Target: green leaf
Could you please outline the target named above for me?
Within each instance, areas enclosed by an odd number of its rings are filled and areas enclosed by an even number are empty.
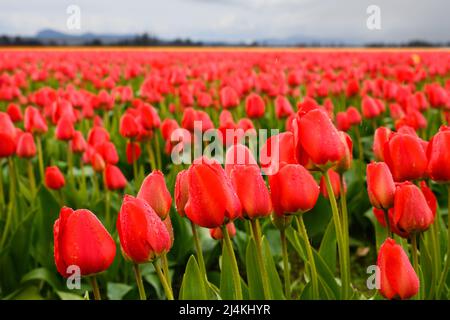
[[[256,252],[256,245],[253,239],[251,238],[247,246],[246,255],[246,265],[247,279],[249,294],[249,299],[254,300],[264,300],[264,293],[262,281],[260,274]]]
[[[128,285],[122,283],[118,283],[108,282],[107,285],[107,295],[108,299],[113,300],[122,300],[124,296],[132,290],[132,287]]]
[[[267,237],[263,237],[262,242],[263,256],[266,269],[268,274],[270,287],[272,294],[272,298],[278,300],[285,299],[282,284],[272,256],[269,244],[266,238]]]
[[[61,288],[61,285],[58,279],[54,273],[45,268],[38,268],[29,272],[25,275],[22,278],[21,282],[24,283],[30,281],[37,280],[44,281],[49,284],[52,288],[56,290]]]
[[[194,255],[191,255],[186,267],[181,286],[179,300],[204,300],[208,299],[204,278],[200,271],[199,267]]]
[[[337,245],[335,229],[333,220],[330,221],[323,237],[319,250],[319,255],[323,258],[324,262],[328,265],[329,269],[333,271],[336,270],[336,253],[337,249],[336,245]]]
[[[228,253],[228,250],[223,250],[221,260],[221,264],[220,287],[220,296],[226,300],[231,299],[235,299],[233,279],[232,271],[232,267],[231,260]]]
[[[61,300],[84,300],[83,297],[80,296],[76,294],[57,290],[56,292],[58,296],[59,296]]]
[[[14,293],[5,298],[5,299],[10,300],[43,300],[43,298],[40,294],[38,287],[31,285],[32,286],[27,286],[14,292]]]

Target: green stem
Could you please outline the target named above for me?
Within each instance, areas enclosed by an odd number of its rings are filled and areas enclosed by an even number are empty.
[[[109,228],[111,224],[110,204],[111,200],[111,193],[109,189],[105,186],[105,215],[106,227]]]
[[[284,277],[285,287],[285,295],[288,300],[291,298],[291,289],[290,277],[289,262],[289,258],[287,248],[287,241],[286,236],[284,228],[283,230],[280,230],[280,235],[282,248],[283,264]]]
[[[450,184],[447,185],[448,197],[448,211],[447,216],[448,220],[447,241],[447,250],[445,264],[444,269],[441,275],[438,288],[436,294],[436,298],[440,299],[441,293],[445,285],[447,278],[448,273],[450,266]]]
[[[153,149],[151,145],[151,140],[149,140],[146,145],[148,154],[149,154],[149,159],[151,167],[151,170],[155,170],[157,166],[155,161],[155,157]]]
[[[3,184],[3,168],[1,158],[0,161],[0,210],[1,210],[0,212],[3,212],[3,208],[5,204],[5,198]]]
[[[34,172],[33,165],[31,159],[28,159],[27,161],[27,165],[28,175],[30,183],[30,189],[32,196],[33,200],[35,195],[36,189],[36,185]]]
[[[97,281],[96,276],[91,276],[90,279],[93,292],[94,298],[96,300],[101,300],[101,297],[99,287]]]
[[[195,224],[191,221],[191,226],[193,237],[197,255],[197,257],[199,264],[200,270],[204,276],[206,279],[207,277],[205,264],[202,251],[200,240],[197,232],[197,228]]]
[[[140,271],[139,264],[133,264],[133,268],[137,285],[139,293],[140,299],[141,300],[147,300],[145,291],[143,283],[142,278]]]
[[[306,228],[304,223],[302,213],[296,216],[299,229],[298,231],[304,240],[306,248],[308,258],[308,262],[310,267],[310,273],[312,285],[313,299],[318,299],[319,297],[318,276],[311,244],[310,243]]]
[[[346,268],[347,273],[347,277],[350,285],[351,279],[350,254],[349,228],[346,194],[344,186],[345,184],[343,172],[340,176],[341,191],[340,198],[341,211],[342,221],[342,230],[344,242],[344,250],[346,262],[347,270]]]
[[[41,181],[44,181],[45,176],[44,171],[43,151],[42,148],[42,139],[40,135],[38,133],[37,138],[37,145],[38,161],[41,179]]]
[[[333,221],[335,226],[337,242],[338,246],[339,258],[340,269],[342,284],[342,299],[344,300],[348,298],[349,286],[349,279],[347,279],[347,268],[344,248],[345,244],[342,233],[342,229],[336,200],[331,183],[328,172],[326,171],[322,174],[324,174],[325,181],[333,216]]]
[[[166,278],[163,274],[161,270],[161,268],[159,264],[159,260],[157,260],[153,262],[154,267],[160,280],[168,300],[174,300],[174,299],[173,293],[168,283],[167,282]]]
[[[168,264],[167,253],[163,253],[161,256],[161,263],[163,271],[164,274],[166,278],[170,288],[172,289],[172,284],[171,282]]]
[[[390,225],[389,214],[387,209],[383,209],[384,217],[386,225],[387,233],[387,237],[392,238],[393,238],[393,236]]]
[[[155,137],[154,135],[155,143],[155,148],[157,164],[157,167],[160,171],[162,168],[162,163],[160,147],[159,136],[155,131]]]
[[[261,235],[259,231],[259,222],[256,218],[251,220],[251,225],[256,246],[256,253],[262,280],[263,288],[264,292],[264,296],[266,300],[270,300],[272,298],[270,285],[268,276],[265,264],[263,259],[262,246],[262,239]]]
[[[73,153],[71,148],[69,144],[68,146],[67,155],[68,173],[69,181],[72,183],[74,181],[73,177]]]
[[[415,233],[411,235],[411,246],[412,244],[411,252],[413,261],[414,269],[418,277],[420,277],[419,267],[418,252],[417,237],[417,233],[416,235]],[[421,299],[421,290],[420,288],[418,295],[417,299]]]
[[[242,296],[241,281],[238,268],[237,263],[232,244],[226,225],[222,226],[222,232],[224,237],[223,246],[223,250],[227,250],[229,256],[231,260],[231,268],[233,279],[235,292],[235,296],[237,300],[242,300],[243,298]]]

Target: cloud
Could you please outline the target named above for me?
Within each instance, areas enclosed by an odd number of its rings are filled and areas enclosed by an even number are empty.
[[[311,0],[167,0],[163,1],[129,0],[117,4],[104,0],[41,0],[37,2],[22,0],[8,1],[0,0],[0,33],[32,35],[41,29],[48,28],[66,31],[67,6],[73,4],[80,6],[82,18],[82,32],[113,33],[137,33],[148,32],[165,38],[188,37],[198,40],[230,41],[295,38],[333,39],[337,41],[360,42],[385,41],[405,41],[419,38],[432,41],[449,41],[450,20],[447,16],[450,6],[448,0],[411,1],[407,0],[345,0],[337,2],[330,0],[315,1]],[[366,8],[371,4],[380,5],[382,30],[372,32],[366,28]]]

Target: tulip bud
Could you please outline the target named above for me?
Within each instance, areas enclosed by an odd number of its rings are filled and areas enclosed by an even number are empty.
[[[428,172],[431,178],[436,181],[441,182],[450,182],[450,165],[449,167],[450,159],[450,127],[442,127],[438,133],[432,138],[428,146],[427,150],[428,160],[429,158],[428,167]]]
[[[234,168],[231,172],[230,178],[234,188],[238,196],[242,206],[242,213],[243,217],[251,219],[262,217],[269,215],[272,210],[272,205],[270,195],[264,180],[261,174],[259,167],[247,165],[239,165],[234,167]]]
[[[184,217],[185,215],[185,207],[189,197],[189,193],[188,188],[189,187],[188,180],[188,170],[181,170],[177,175],[175,184],[174,193],[176,209],[180,216]]]
[[[279,119],[287,117],[294,113],[293,109],[291,104],[287,98],[283,96],[278,96],[275,100],[275,109],[276,117]]]
[[[339,134],[342,142],[343,142],[345,150],[345,154],[344,155],[341,159],[336,165],[334,169],[337,172],[341,174],[345,172],[350,169],[352,163],[353,157],[352,158],[353,150],[353,143],[351,137],[346,133],[341,131]]]
[[[72,139],[74,135],[75,131],[73,124],[73,120],[69,117],[65,115],[58,120],[58,122],[56,128],[55,135],[58,140],[62,140],[67,141]]]
[[[338,129],[338,130],[343,131],[345,132],[349,130],[351,126],[348,116],[346,112],[338,112],[336,116],[336,125]]]
[[[120,190],[125,188],[126,187],[127,181],[125,177],[121,171],[118,167],[113,165],[107,164],[104,173],[104,183],[108,190]]]
[[[312,209],[315,205],[317,201],[319,193],[319,187],[313,177],[303,166],[296,164],[287,164],[280,168],[277,174],[269,176],[269,181],[271,192],[272,202],[275,213],[279,216],[306,212]]]
[[[57,166],[51,166],[46,168],[45,173],[45,185],[50,189],[58,190],[65,186],[65,180],[63,175]]]
[[[409,182],[405,182],[398,185],[396,188],[394,200],[394,222],[400,230],[410,233],[422,232],[427,230],[434,221],[434,216],[427,202],[425,197],[419,188],[415,185]]]
[[[384,153],[385,145],[390,139],[392,135],[392,131],[388,128],[384,127],[380,127],[375,130],[374,136],[373,149],[376,161],[384,161]]]
[[[239,144],[234,144],[228,149],[226,153],[225,166],[225,172],[229,178],[232,170],[237,166],[254,166],[258,167],[257,163],[251,151],[245,145]]]
[[[237,196],[231,184],[220,164],[213,160],[203,157],[194,161],[188,171],[188,188],[189,198],[185,208],[186,215],[191,221],[200,226],[208,228],[212,228],[219,227],[241,216],[241,205]]]
[[[139,133],[139,129],[135,119],[132,115],[128,114],[124,114],[121,118],[120,120],[119,131],[120,135],[121,135],[126,138],[132,138],[136,137]]]
[[[220,90],[220,102],[223,108],[228,109],[236,107],[239,103],[239,97],[235,89],[231,87],[227,86]]]
[[[396,133],[386,144],[384,151],[384,158],[392,173],[395,182],[399,182],[407,180],[413,180],[422,178],[426,172],[428,161],[424,150],[419,139],[410,135]]]
[[[400,245],[396,244],[395,239],[387,238],[380,248],[378,256],[377,265],[379,267],[380,277],[380,292],[385,298],[390,299],[398,298],[403,299],[407,299],[412,297],[418,293],[420,284],[418,277],[413,268],[406,254]]]
[[[210,235],[213,239],[218,240],[224,239],[223,238],[223,234],[221,226],[216,228],[214,228],[210,229]],[[231,222],[226,225],[226,227],[230,238],[234,237],[236,234],[236,230],[235,226],[233,222]]]
[[[134,162],[138,160],[141,154],[141,148],[139,143],[128,141],[126,147],[126,153],[127,161],[129,164],[133,164]]]
[[[375,207],[379,209],[388,209],[394,206],[394,202],[395,186],[392,175],[387,165],[383,162],[376,163],[374,162],[367,165],[367,185],[369,197],[371,204]]]
[[[79,131],[75,131],[72,139],[70,142],[70,147],[73,153],[82,153],[86,150],[87,146],[87,144],[84,138],[82,133]]]
[[[326,112],[321,109],[313,109],[307,113],[298,120],[298,125],[297,144],[301,144],[302,149],[312,161],[315,164],[323,169],[336,163],[344,157],[345,153],[345,146],[341,139],[337,130],[326,113]],[[302,158],[301,154],[298,158]]]
[[[159,170],[155,170],[145,178],[140,188],[137,198],[145,200],[154,210],[163,221],[169,213],[172,202],[172,198],[170,193],[167,188],[164,178],[164,176]]]
[[[66,278],[73,274],[68,272],[68,266],[77,266],[80,270],[81,275],[86,276],[102,272],[109,268],[114,259],[116,251],[115,243],[111,236],[95,215],[91,211],[84,209],[76,210],[66,207],[62,207],[59,218],[55,221],[54,228],[54,257],[56,266],[59,273]]]
[[[16,153],[19,157],[24,158],[31,158],[35,156],[36,154],[36,147],[32,134],[28,132],[24,132],[26,133],[21,134],[18,140],[17,145]]]
[[[33,133],[35,132],[38,133],[44,133],[48,131],[48,128],[44,118],[41,114],[39,110],[34,107],[29,106],[25,109],[24,122],[25,131]]]
[[[103,157],[98,153],[99,152],[93,151],[92,152],[89,159],[93,169],[96,172],[102,172],[105,168],[106,165],[104,159],[103,161]]]
[[[13,103],[9,104],[6,111],[9,116],[13,122],[18,122],[22,121],[23,117],[22,112],[19,105],[15,104],[16,103]]]
[[[297,162],[295,155],[295,151],[294,136],[291,132],[285,132],[275,135],[274,135],[267,139],[260,151],[260,156],[259,158],[261,167],[265,174],[269,175],[276,174],[283,163],[288,164],[296,164]]]
[[[100,144],[96,145],[95,150],[101,155],[105,162],[111,164],[115,165],[119,162],[119,158],[115,145],[111,142],[107,141]]]
[[[156,258],[170,250],[171,242],[170,235],[166,226],[161,220],[149,204],[144,200],[125,195],[117,220],[117,228],[119,235],[122,251],[125,258],[136,263],[144,263],[153,261]]]
[[[332,187],[335,198],[339,198],[340,197],[342,188],[341,183],[340,175],[338,173],[331,169],[329,169],[328,172]],[[328,191],[326,186],[326,182],[324,176],[322,175],[320,182],[320,191],[323,197],[324,197],[329,200],[329,196]],[[346,192],[346,186],[344,181],[344,192]]]
[[[420,188],[424,196],[429,207],[432,212],[434,217],[436,216],[436,212],[438,207],[437,199],[435,195],[431,189],[430,189],[425,181],[421,181],[420,184]]]
[[[354,107],[350,107],[346,109],[347,115],[350,125],[359,125],[362,121],[361,115],[359,111]]]
[[[251,93],[246,99],[245,103],[245,107],[246,113],[249,118],[259,118],[263,116],[264,116],[265,108],[265,103],[263,99],[258,95],[254,93]]]
[[[16,129],[8,114],[0,111],[0,158],[7,157],[14,155],[16,148]]]

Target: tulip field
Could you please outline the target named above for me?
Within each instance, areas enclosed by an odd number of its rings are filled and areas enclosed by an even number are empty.
[[[132,49],[44,49],[27,48],[21,49],[0,49],[0,299],[15,300],[345,300],[450,299],[450,52],[445,50],[299,49]]]

